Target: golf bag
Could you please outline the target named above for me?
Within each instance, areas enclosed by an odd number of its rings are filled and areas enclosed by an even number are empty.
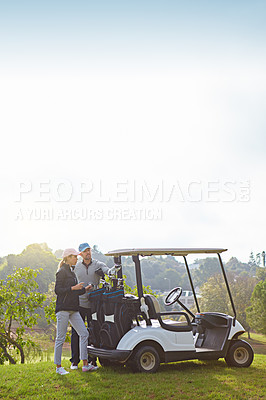
[[[124,296],[124,292],[123,288],[118,288],[107,291],[104,289],[99,289],[91,293],[90,300],[95,311],[95,312],[92,316],[92,320],[89,327],[90,339],[90,343],[96,347],[99,347],[107,349],[115,349],[118,343],[125,333],[131,329],[132,319],[135,317],[134,312],[134,308],[132,308],[132,301],[135,301],[135,296],[130,296],[128,297]],[[139,302],[136,306],[139,307]]]

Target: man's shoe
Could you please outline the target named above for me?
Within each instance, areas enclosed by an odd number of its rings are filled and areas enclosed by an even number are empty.
[[[82,372],[92,372],[97,370],[99,368],[96,366],[91,365],[93,364],[89,364],[82,367]]]
[[[74,364],[73,362],[70,367],[71,370],[77,370],[78,369],[78,365]]]
[[[60,374],[61,375],[65,375],[70,373],[63,368],[64,367],[58,367],[60,368],[56,368],[56,373]]]

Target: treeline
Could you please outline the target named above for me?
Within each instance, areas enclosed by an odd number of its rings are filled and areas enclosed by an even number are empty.
[[[15,271],[16,268],[23,268],[28,267],[34,269],[43,269],[36,279],[41,293],[46,293],[50,283],[54,282],[58,263],[61,257],[63,250],[59,249],[54,252],[45,242],[40,244],[32,244],[28,246],[18,255],[12,254],[0,258],[0,279],[4,279]],[[144,287],[149,285],[153,290],[164,292],[176,286],[180,286],[185,290],[191,290],[185,267],[185,264],[174,257],[170,256],[162,257],[145,257],[141,262],[143,283]],[[259,252],[255,258],[252,252],[248,263],[243,263],[233,256],[225,265],[226,271],[237,277],[253,277],[263,272],[266,268],[260,267],[260,263],[264,255],[262,251],[262,257]],[[199,288],[212,277],[221,271],[217,257],[206,257],[208,258],[196,260],[190,267],[195,287]],[[123,272],[126,276],[126,282],[132,289],[136,283],[135,278],[134,264],[131,257],[123,257],[122,261],[123,267]],[[92,247],[92,257],[107,264],[110,268],[113,264],[113,257],[107,257],[95,246]]]
[[[45,242],[40,244],[34,244],[28,245],[19,255],[12,254],[1,258],[0,271],[0,279],[4,279],[18,268],[23,268],[28,267],[35,270],[38,269],[42,269],[41,273],[36,278],[36,283],[37,281],[40,293],[46,293],[50,284],[55,281],[55,275],[63,250],[60,249],[53,252]],[[93,257],[106,263],[111,266],[112,264],[112,260],[108,260],[102,253],[98,251],[96,245],[92,250]]]

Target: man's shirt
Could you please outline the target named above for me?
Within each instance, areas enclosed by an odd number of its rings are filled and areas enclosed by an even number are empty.
[[[93,290],[97,289],[98,286],[100,281],[100,276],[95,273],[97,269],[101,268],[104,273],[106,274],[109,272],[109,268],[104,263],[97,260],[92,259],[90,264],[87,266],[81,261],[76,264],[74,271],[77,277],[79,283],[80,282],[84,282],[84,287],[89,286],[87,285],[92,284],[94,285]],[[90,303],[88,299],[88,293],[79,296],[79,302],[80,306],[86,308],[90,308]]]

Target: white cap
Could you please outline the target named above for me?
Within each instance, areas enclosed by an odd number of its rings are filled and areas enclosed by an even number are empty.
[[[79,255],[80,253],[73,248],[68,248],[64,250],[63,253],[62,257],[64,258],[71,255]]]

